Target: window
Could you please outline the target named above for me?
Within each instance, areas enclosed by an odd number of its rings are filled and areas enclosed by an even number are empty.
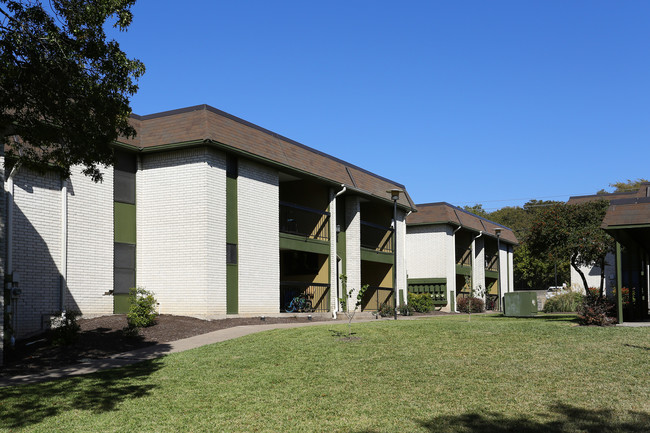
[[[227,243],[226,246],[226,263],[235,265],[238,264],[238,255],[237,244]]]

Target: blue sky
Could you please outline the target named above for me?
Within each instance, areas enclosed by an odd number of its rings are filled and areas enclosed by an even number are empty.
[[[329,1],[197,1],[139,0],[133,9],[135,20],[127,33],[114,34],[128,56],[141,59],[148,69],[132,102],[133,112],[143,115],[205,103],[405,185],[416,203],[445,201],[458,205],[481,203],[488,209],[522,204],[529,199],[567,200],[568,196],[593,193],[615,181],[650,177],[648,144],[650,140],[650,2],[644,1]]]

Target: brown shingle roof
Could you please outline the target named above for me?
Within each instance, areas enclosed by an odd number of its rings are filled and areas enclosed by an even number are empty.
[[[635,190],[619,192],[601,194],[578,196],[573,196],[568,199],[567,204],[580,204],[596,200],[605,199],[610,201],[615,200],[628,198],[641,197],[645,197],[647,194],[648,188],[650,188],[650,183],[642,183],[640,188]]]
[[[650,197],[637,197],[632,199],[616,200],[612,201],[608,209],[602,225],[603,228],[610,228],[616,226],[641,225],[650,225]]]
[[[442,224],[449,224],[463,227],[478,232],[482,231],[487,235],[496,237],[495,227],[503,229],[501,233],[501,239],[506,242],[517,244],[518,242],[512,230],[506,227],[471,213],[465,210],[445,202],[437,202],[439,203],[417,204],[416,206],[419,211],[408,216],[406,225]]]
[[[384,199],[390,198],[386,190],[396,188],[405,190],[404,186],[341,160],[311,148],[207,105],[201,105],[182,109],[144,116],[132,115],[132,124],[139,134],[132,140],[123,140],[123,143],[138,147],[143,151],[163,149],[171,145],[186,143],[205,143],[245,153],[254,158],[261,158],[267,162],[278,164],[340,184],[356,188],[362,192]],[[413,204],[407,192],[401,196],[398,203],[402,206],[412,208]]]

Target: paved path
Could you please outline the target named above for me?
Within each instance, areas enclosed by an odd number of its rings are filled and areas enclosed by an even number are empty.
[[[341,324],[346,322],[339,320],[326,321],[238,326],[219,330],[172,342],[156,344],[148,347],[114,355],[108,358],[88,360],[84,362],[65,367],[49,370],[42,373],[9,377],[0,377],[0,387],[29,384],[92,373],[103,370],[125,366],[139,362],[158,358],[162,356],[232,339],[259,332],[275,329],[283,329],[316,325]],[[372,321],[376,321],[376,319],[361,318],[354,320],[354,323]]]

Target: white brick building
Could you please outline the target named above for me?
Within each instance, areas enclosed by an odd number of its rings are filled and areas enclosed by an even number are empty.
[[[405,244],[405,214],[415,208],[406,192],[397,201],[398,250],[395,254],[393,228],[393,203],[387,190],[405,188],[396,183],[205,105],[147,116],[132,116],[137,138],[116,144],[116,166],[104,169],[104,183],[95,184],[75,167],[69,180],[51,172],[43,177],[19,166],[5,185],[13,214],[8,252],[12,258],[5,282],[19,286],[21,293],[10,304],[11,332],[19,338],[42,331],[51,315],[64,309],[76,309],[89,316],[126,311],[128,287],[141,286],[155,293],[161,313],[215,318],[233,314],[244,315],[281,314],[294,296],[306,292],[317,312],[332,314],[338,307],[337,297],[343,295],[338,276],[346,274],[349,288],[371,285],[362,307],[373,311],[383,302],[394,303],[393,262],[397,254],[397,303],[406,296]]]
[[[500,295],[514,290],[513,260],[513,247],[517,242],[512,230],[446,203],[417,204],[418,212],[410,215],[407,220],[406,235],[406,270],[408,274],[408,291],[415,293],[430,293],[434,298],[434,302],[445,311],[455,311],[455,299],[459,294],[468,295],[471,289],[466,285],[470,283],[475,293],[482,293],[495,302]]]

